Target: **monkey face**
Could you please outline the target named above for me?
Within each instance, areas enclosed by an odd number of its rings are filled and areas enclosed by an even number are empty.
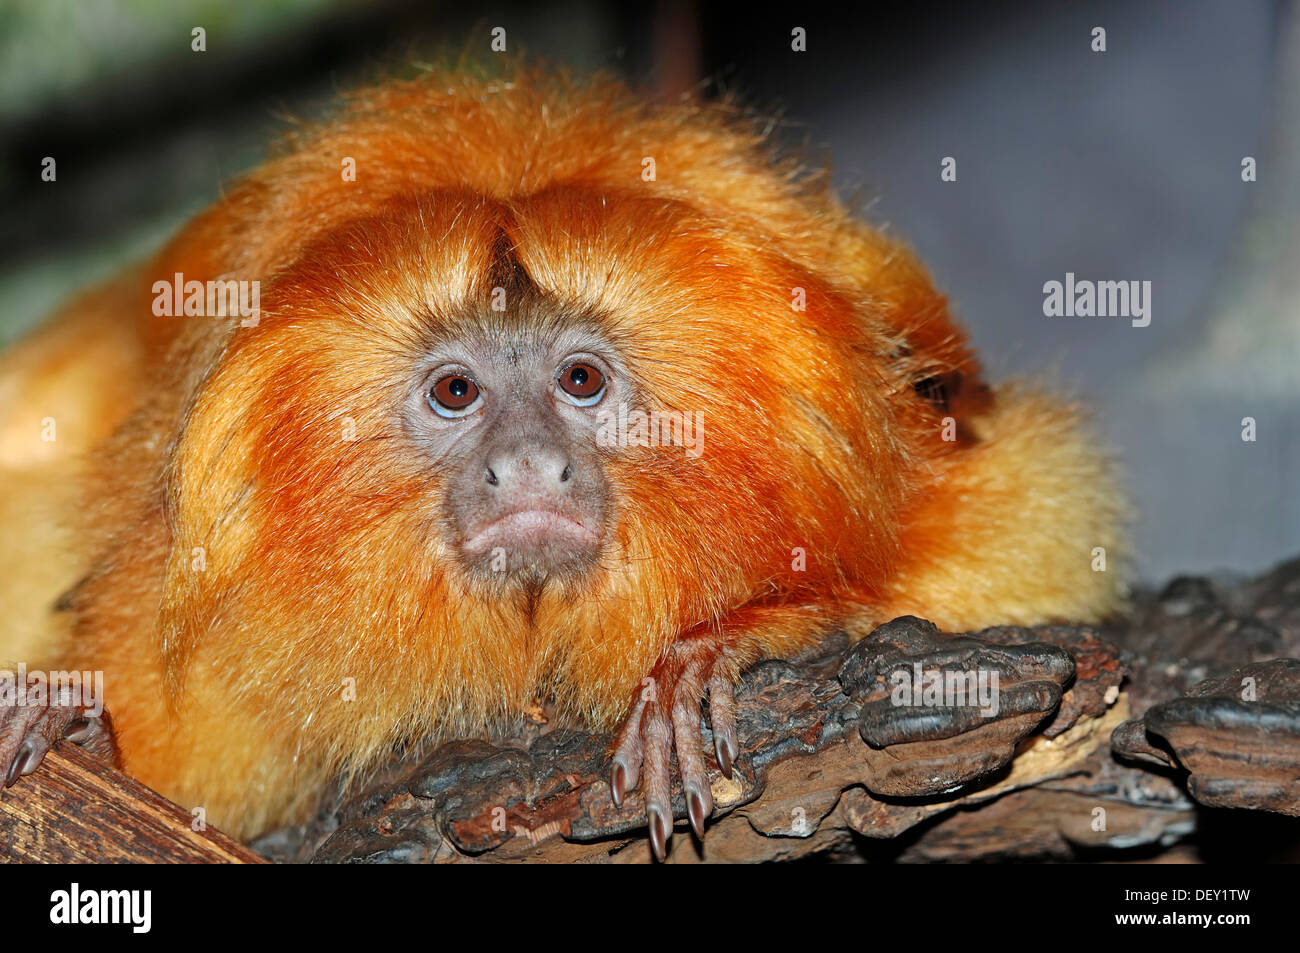
[[[473,574],[491,577],[536,580],[585,570],[597,562],[606,534],[609,487],[595,439],[599,417],[607,403],[616,402],[626,386],[609,357],[607,344],[592,331],[575,327],[547,334],[514,321],[508,326],[434,345],[418,369],[406,411],[407,428],[429,467],[438,469],[445,490],[443,519],[447,545]]]
[[[261,322],[234,332],[189,409],[171,478],[176,498],[204,504],[178,510],[177,553],[240,530],[264,559],[289,561],[298,569],[283,585],[328,596],[345,586],[371,600],[366,619],[404,615],[393,631],[434,631],[429,607],[480,607],[484,627],[520,606],[532,620],[562,605],[582,605],[592,621],[625,610],[656,618],[653,639],[780,585],[804,588],[870,575],[894,552],[890,518],[903,492],[903,476],[890,463],[903,431],[891,423],[890,386],[851,301],[795,262],[683,203],[573,187],[503,202],[455,191],[405,196],[372,213],[327,229],[287,257],[263,291]],[[807,570],[791,568],[793,549],[825,552]],[[807,311],[790,307],[790,288],[808,291]],[[222,540],[221,552],[238,557],[242,549]]]

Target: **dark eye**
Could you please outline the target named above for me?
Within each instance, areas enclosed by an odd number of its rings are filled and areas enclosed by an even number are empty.
[[[467,415],[478,402],[480,395],[479,387],[469,378],[463,375],[453,374],[439,379],[430,390],[429,401],[431,408],[442,417],[453,418]]]
[[[561,390],[571,402],[579,406],[591,406],[597,403],[603,395],[606,385],[604,375],[592,365],[579,362],[564,368],[558,376],[558,382]]]

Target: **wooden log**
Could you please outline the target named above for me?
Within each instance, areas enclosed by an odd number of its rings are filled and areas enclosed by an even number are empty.
[[[994,627],[977,633],[943,634],[921,619],[894,620],[850,648],[847,639],[829,638],[816,658],[761,662],[742,677],[735,698],[741,749],[732,779],[710,772],[715,811],[702,846],[690,836],[679,789],[669,862],[748,862],[796,859],[942,861],[1070,860],[1147,858],[1189,838],[1208,857],[1294,862],[1300,839],[1293,815],[1300,712],[1300,557],[1253,580],[1179,577],[1159,592],[1138,592],[1132,612],[1103,626]],[[643,802],[638,790],[615,808],[608,790],[608,737],[567,730],[539,714],[503,737],[454,740],[426,750],[403,752],[355,791],[329,785],[314,820],[267,835],[255,843],[263,854],[287,862],[566,862],[649,863]],[[891,705],[892,672],[914,668],[999,672],[999,712],[975,722],[961,706],[918,709]],[[1254,676],[1260,699],[1243,710],[1223,708],[1248,673]],[[1192,730],[1211,715],[1220,731],[1212,736]],[[1158,729],[1173,733],[1172,750],[1157,747]],[[1238,810],[1206,812],[1196,802]]]
[[[193,818],[184,809],[123,774],[65,743],[56,746],[33,774],[0,791],[0,857],[9,862],[72,863],[265,863],[258,855],[209,825],[203,832],[192,829]]]

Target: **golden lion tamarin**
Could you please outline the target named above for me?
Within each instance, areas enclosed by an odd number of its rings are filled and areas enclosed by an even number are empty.
[[[437,73],[355,94],[335,120],[292,136],[282,153],[241,180],[147,264],[88,294],[0,359],[0,438],[6,543],[2,602],[11,630],[4,654],[50,671],[102,671],[111,719],[64,695],[42,710],[8,706],[0,730],[0,767],[11,784],[67,736],[243,838],[304,816],[329,777],[360,774],[403,742],[484,730],[543,698],[574,723],[619,731],[610,749],[613,798],[642,785],[653,847],[661,855],[671,832],[672,753],[695,831],[712,811],[706,758],[728,774],[736,749],[731,686],[749,663],[798,653],[836,629],[859,635],[901,613],[922,615],[949,629],[1103,616],[1120,602],[1119,573],[1094,571],[1097,547],[1116,553],[1122,511],[1110,471],[1069,405],[1023,389],[986,387],[963,334],[909,250],[849,216],[820,177],[773,159],[759,129],[728,104],[651,104],[609,78],[581,84],[526,69],[499,81]],[[715,755],[704,753],[706,699]]]

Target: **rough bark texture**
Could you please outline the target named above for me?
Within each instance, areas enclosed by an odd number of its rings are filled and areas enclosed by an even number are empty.
[[[180,807],[70,745],[61,743],[48,754],[38,771],[12,787],[0,790],[0,854],[6,862],[80,863],[261,863],[264,859],[215,829],[193,830],[194,818]]]
[[[1158,594],[1140,594],[1132,614],[1107,626],[1003,627],[947,636],[922,619],[894,619],[855,645],[832,638],[813,659],[762,662],[746,675],[736,697],[742,751],[731,779],[710,773],[716,809],[703,845],[691,838],[679,790],[670,862],[798,860],[799,858],[928,860],[1298,858],[1300,850],[1300,687],[1300,559],[1253,581],[1177,578]],[[542,715],[506,738],[461,740],[397,757],[360,790],[327,792],[311,824],[270,834],[254,845],[271,859],[326,862],[650,862],[639,793],[615,809],[606,778],[606,739],[554,725]],[[899,694],[900,673],[934,691],[934,671],[945,673],[955,691],[960,672],[997,680],[996,712],[987,697],[932,699]]]

